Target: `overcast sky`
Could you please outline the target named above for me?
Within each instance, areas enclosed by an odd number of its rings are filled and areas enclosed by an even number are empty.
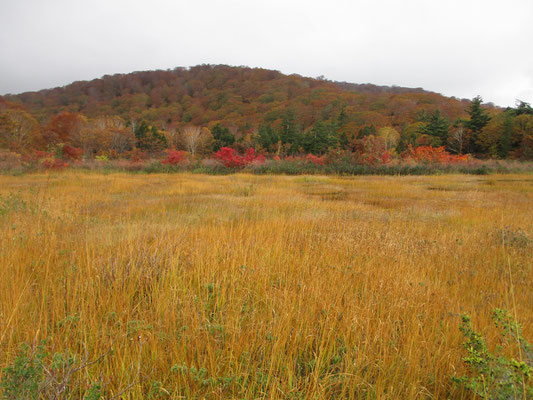
[[[260,0],[96,0],[0,0],[0,94],[14,93],[66,85],[76,80],[89,80],[108,74],[196,65],[204,63],[261,67],[313,77],[322,75],[331,80],[424,88],[450,96],[471,98],[479,94],[487,101],[503,106],[513,105],[516,98],[533,103],[533,0],[350,0]]]

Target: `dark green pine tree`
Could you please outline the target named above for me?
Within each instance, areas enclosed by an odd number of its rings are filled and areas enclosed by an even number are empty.
[[[142,150],[149,151],[161,151],[167,147],[167,141],[165,136],[154,126],[148,126],[145,121],[142,121],[135,126],[134,133],[136,141],[136,147]]]
[[[348,121],[348,117],[345,110],[345,109],[344,105],[341,110],[337,119],[337,124],[336,122],[337,128],[342,128]]]
[[[515,115],[518,116],[524,114],[529,115],[533,115],[533,109],[530,105],[530,104],[523,101],[517,100],[517,104],[515,109],[512,109]]]
[[[211,133],[214,139],[214,144],[213,149],[215,152],[219,150],[223,147],[229,147],[235,143],[235,135],[232,134],[228,128],[224,127],[218,123],[212,128]]]
[[[294,112],[288,109],[283,117],[280,129],[279,137],[283,144],[291,144],[290,153],[294,154],[297,152],[300,144],[299,142],[300,130],[296,116]]]
[[[259,128],[257,137],[255,139],[255,144],[265,149],[269,150],[273,150],[273,147],[278,143],[279,139],[278,135],[276,133],[270,125],[266,125],[262,124]]]
[[[306,133],[302,139],[302,146],[305,152],[314,154],[318,155],[323,154],[327,151],[332,142],[333,137],[330,126],[326,125],[323,121],[317,121],[314,125],[310,131]]]
[[[145,121],[141,121],[135,125],[134,132],[136,147],[140,149],[145,150],[146,146],[146,139],[149,128]]]
[[[447,144],[449,129],[450,125],[447,119],[441,116],[440,110],[436,110],[436,111],[429,115],[424,118],[426,124],[421,127],[418,132],[424,135],[428,135],[432,137],[432,146],[443,146]]]
[[[498,154],[501,158],[505,158],[508,156],[511,149],[511,139],[513,132],[513,119],[511,114],[506,112],[506,115],[503,126],[502,132],[499,138],[498,145]]]
[[[152,124],[150,131],[151,131],[151,135],[149,149],[151,151],[159,151],[163,150],[168,147],[167,141],[165,135],[154,126]]]
[[[376,127],[375,129],[374,125],[367,125],[360,129],[358,136],[359,138],[364,137],[372,135],[376,136]]]
[[[339,134],[338,131],[337,123],[333,122],[328,125],[327,124],[328,132],[328,148],[337,148],[341,142],[342,135]]]
[[[482,99],[479,95],[473,99],[469,108],[467,112],[471,118],[469,120],[463,121],[464,126],[470,131],[470,136],[468,142],[468,148],[469,152],[478,153],[482,150],[478,140],[479,135],[483,129],[489,122],[491,118],[481,107]]]
[[[346,132],[341,130],[347,123],[349,119],[347,114],[345,110],[345,106],[343,106],[338,116],[333,128],[337,134],[335,140],[336,144],[332,143],[333,146],[340,145],[341,148],[345,148],[348,144],[349,140]]]
[[[347,132],[341,132],[339,136],[339,138],[338,142],[341,148],[341,149],[345,149],[348,145],[349,143],[349,139],[346,133]]]

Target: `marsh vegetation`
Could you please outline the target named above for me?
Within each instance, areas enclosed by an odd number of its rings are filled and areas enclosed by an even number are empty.
[[[463,313],[492,347],[501,344],[498,329],[490,322],[493,309],[506,309],[521,323],[523,338],[533,337],[533,177],[529,175],[368,177],[237,175],[214,176],[183,173],[168,175],[102,174],[72,170],[60,173],[0,177],[0,368],[4,368],[4,397],[18,359],[19,373],[30,370],[31,385],[27,392],[50,398],[213,399],[423,399],[471,399],[472,393],[451,378],[469,374],[460,326]],[[526,355],[512,339],[507,355],[526,362]]]

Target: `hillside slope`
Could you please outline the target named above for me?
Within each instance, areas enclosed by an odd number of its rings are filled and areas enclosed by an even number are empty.
[[[445,146],[449,152],[460,154],[468,153],[483,157],[533,159],[533,109],[524,102],[515,109],[504,110],[482,102],[481,98],[462,100],[417,88],[392,87],[331,81],[264,69],[221,65],[201,65],[193,67],[109,75],[89,81],[79,81],[63,87],[0,97],[0,147],[19,153],[25,153],[32,149],[49,149],[66,144],[83,149],[84,158],[113,151],[118,154],[138,148],[158,153],[167,148],[179,148],[194,153],[199,144],[187,144],[191,133],[205,132],[200,147],[205,154],[231,145],[241,152],[249,148],[272,154],[324,154],[330,151],[344,150],[351,153],[365,151],[362,147],[376,147],[362,140],[371,136],[378,139],[379,146],[398,154],[414,146]]]
[[[263,69],[220,65],[203,65],[194,67],[110,75],[90,81],[75,82],[64,87],[4,96],[6,100],[23,104],[42,122],[61,111],[78,112],[90,117],[117,115],[127,120],[146,120],[162,127],[190,124],[197,125],[212,125],[217,122],[243,133],[255,128],[262,123],[279,123],[288,108],[295,113],[302,129],[307,129],[319,120],[327,121],[338,116],[343,108],[347,119],[355,128],[373,124],[376,128],[389,125],[401,128],[416,120],[419,114],[440,109],[444,116],[453,121],[462,115],[468,102],[417,89],[336,82],[293,75],[285,75],[277,71]]]

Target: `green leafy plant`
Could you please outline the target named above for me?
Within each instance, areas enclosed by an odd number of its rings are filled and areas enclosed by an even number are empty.
[[[103,394],[103,389],[101,384],[97,383],[91,386],[87,392],[84,397],[84,400],[100,400]]]
[[[2,399],[37,399],[42,388],[44,377],[44,368],[43,361],[46,357],[46,353],[44,349],[44,343],[33,349],[28,344],[23,344],[18,351],[13,363],[3,370],[3,376],[0,384],[0,388],[2,395]]]
[[[460,329],[466,339],[463,345],[468,354],[463,360],[468,367],[469,374],[464,376],[451,378],[458,385],[465,388],[480,398],[493,400],[514,399],[533,399],[533,350],[531,346],[522,336],[521,327],[508,311],[495,309],[492,315],[494,322],[501,332],[503,345],[498,348],[498,352],[495,354],[489,350],[482,335],[474,330],[469,315],[463,315]],[[509,357],[503,354],[504,347],[509,348],[514,344],[517,349],[519,358]]]
[[[11,193],[5,197],[0,196],[0,216],[6,215],[11,212],[23,211],[28,209],[28,203],[21,198],[20,195]]]
[[[104,398],[104,384],[97,382],[88,384],[84,379],[80,379],[80,371],[85,370],[90,366],[100,362],[109,354],[111,347],[104,353],[94,360],[89,361],[88,353],[81,357],[69,351],[51,354],[46,350],[44,340],[39,346],[31,346],[25,343],[20,346],[13,361],[8,367],[4,368],[0,377],[0,400],[36,400],[41,399],[54,400],[76,398],[83,394],[83,400],[99,400]],[[142,345],[141,341],[136,377],[130,384],[113,396],[106,399],[110,400],[117,399],[132,387],[139,377],[141,363]]]
[[[22,344],[12,364],[4,369],[0,387],[3,399],[38,399],[42,398],[51,399],[57,399],[64,398],[72,388],[74,381],[74,374],[89,364],[70,352],[49,354],[46,350],[44,341],[38,346],[31,347],[27,344]]]

